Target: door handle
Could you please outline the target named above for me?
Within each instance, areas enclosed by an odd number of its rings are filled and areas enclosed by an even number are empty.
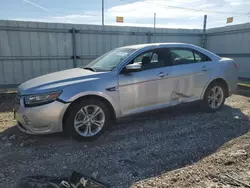
[[[202,69],[202,71],[207,71],[209,69],[205,66],[203,66]]]
[[[158,77],[164,77],[168,75],[168,73],[166,73],[160,72],[158,75]]]

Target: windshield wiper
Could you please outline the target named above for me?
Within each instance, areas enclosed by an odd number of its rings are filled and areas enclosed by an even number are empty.
[[[89,67],[83,67],[83,69],[89,70],[95,72],[97,71],[93,68]]]

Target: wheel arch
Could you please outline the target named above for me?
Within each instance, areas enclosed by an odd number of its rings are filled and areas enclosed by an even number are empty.
[[[96,99],[99,100],[105,104],[108,108],[109,112],[111,116],[111,120],[115,121],[116,117],[117,117],[115,109],[111,102],[109,100],[102,96],[94,94],[86,94],[88,95],[84,95],[77,98],[73,101],[70,104],[67,108],[63,116],[62,121],[62,130],[64,130],[65,123],[66,117],[70,109],[73,105],[74,104],[82,100]]]
[[[207,83],[205,88],[204,89],[202,94],[201,99],[203,98],[206,91],[208,87],[212,84],[216,82],[217,83],[219,83],[223,85],[226,91],[226,95],[225,93],[226,98],[229,97],[229,88],[228,83],[224,80],[226,79],[221,78],[217,78],[215,79],[214,79]]]

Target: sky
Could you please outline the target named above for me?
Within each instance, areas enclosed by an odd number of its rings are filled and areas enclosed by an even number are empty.
[[[202,29],[204,15],[207,14],[207,28],[219,27],[243,23],[250,22],[250,0],[104,0],[104,5],[105,25],[132,26],[153,27],[154,21],[154,13],[156,13],[156,28],[177,28]],[[0,0],[0,20],[15,20],[34,21],[45,22],[66,23],[89,24],[101,25],[101,16],[102,0]],[[116,16],[122,16],[124,19],[124,23],[116,23]],[[226,23],[228,17],[234,17],[233,23]]]

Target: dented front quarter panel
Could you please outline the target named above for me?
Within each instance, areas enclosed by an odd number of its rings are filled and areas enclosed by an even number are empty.
[[[117,86],[117,78],[115,73],[114,72],[110,72],[107,74],[105,74],[100,77],[87,82],[83,82],[76,85],[69,85],[60,96],[59,98],[63,101],[70,103],[82,97],[87,96],[96,96],[101,97],[107,100],[113,107],[116,114],[116,117],[119,117],[121,113],[120,110],[118,91],[116,90]],[[110,88],[114,88],[114,90],[107,90]]]

